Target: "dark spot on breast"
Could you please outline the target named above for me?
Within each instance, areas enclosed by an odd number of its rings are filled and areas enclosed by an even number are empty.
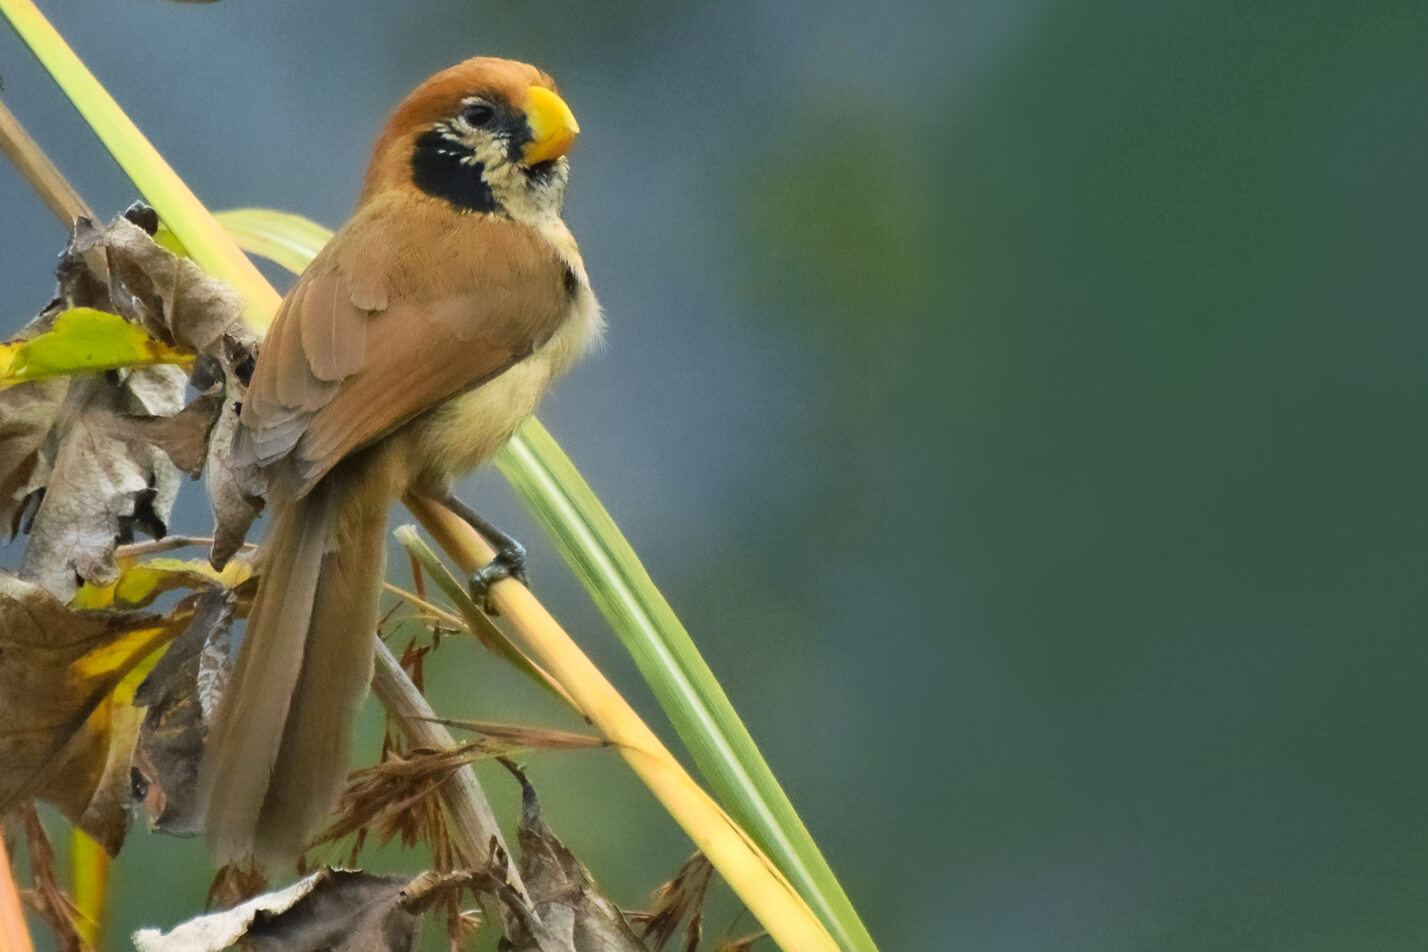
[[[573,298],[581,285],[577,276],[568,264],[563,265],[562,283],[563,289],[567,298]]]
[[[424,192],[466,211],[493,212],[499,210],[499,205],[484,178],[484,165],[471,160],[471,153],[433,128],[421,135],[416,141],[411,161],[413,183]]]

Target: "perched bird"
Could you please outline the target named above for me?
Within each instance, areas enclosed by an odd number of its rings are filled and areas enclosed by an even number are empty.
[[[266,471],[271,518],[260,581],[239,653],[218,710],[199,775],[209,838],[220,862],[249,859],[269,867],[293,859],[340,794],[349,759],[353,716],[370,683],[389,502],[409,491],[445,499],[452,481],[490,458],[530,414],[548,385],[598,338],[603,323],[575,242],[560,215],[576,121],[548,75],[525,63],[476,57],[423,81],[397,108],[377,141],[356,211],[289,291],[259,353],[235,439],[235,459]],[[518,567],[518,549],[506,547],[502,560],[482,573],[487,581]]]

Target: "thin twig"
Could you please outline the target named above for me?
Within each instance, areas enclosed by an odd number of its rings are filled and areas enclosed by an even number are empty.
[[[72,227],[76,218],[81,216],[93,218],[93,213],[81,197],[53,163],[28,134],[13,113],[0,100],[0,149],[12,162],[50,210],[66,228]]]
[[[209,546],[213,544],[213,537],[171,535],[159,540],[151,540],[119,546],[115,552],[116,557],[143,557],[186,547]],[[246,551],[254,550],[258,547],[251,543],[244,543],[242,549]]]
[[[448,730],[437,721],[435,712],[415,686],[385,643],[378,640],[376,644],[373,687],[377,697],[413,746],[441,749],[454,747],[457,743]],[[493,842],[510,855],[489,803],[471,765],[457,770],[443,785],[440,792],[446,805],[453,838],[469,862],[479,868],[490,859]],[[525,896],[525,888],[515,867],[511,864],[505,871],[509,885]]]
[[[391,583],[384,583],[384,589],[388,592],[397,596],[414,607],[419,609],[433,621],[441,623],[455,630],[463,630],[466,623],[461,617],[440,607],[416,594]]]

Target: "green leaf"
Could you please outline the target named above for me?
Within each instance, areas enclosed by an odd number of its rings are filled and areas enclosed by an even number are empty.
[[[243,208],[219,212],[214,216],[245,251],[265,257],[296,274],[304,270],[315,254],[331,238],[331,231],[303,216],[269,209],[255,208]]]
[[[78,307],[64,311],[56,317],[50,330],[33,338],[0,345],[0,388],[24,381],[164,363],[191,364],[195,356],[173,348],[149,336],[143,328],[117,315],[87,307]]]

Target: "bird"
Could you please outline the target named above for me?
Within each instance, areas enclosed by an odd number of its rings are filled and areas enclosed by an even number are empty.
[[[453,481],[491,458],[531,414],[550,383],[601,338],[604,323],[578,248],[560,215],[578,123],[549,75],[526,63],[480,56],[444,69],[421,83],[396,107],[376,141],[354,213],[293,284],[260,347],[233,439],[233,460],[264,475],[271,521],[246,629],[211,726],[198,777],[208,839],[218,861],[272,868],[294,861],[341,794],[350,758],[354,716],[369,686],[385,554],[387,509],[406,492],[448,500]],[[477,528],[497,543],[502,555],[477,574],[481,583],[521,571],[521,549],[478,519]]]

